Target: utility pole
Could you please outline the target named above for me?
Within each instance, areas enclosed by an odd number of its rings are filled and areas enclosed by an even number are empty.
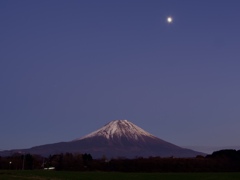
[[[26,169],[25,168],[25,154],[24,152],[23,157],[22,170]]]

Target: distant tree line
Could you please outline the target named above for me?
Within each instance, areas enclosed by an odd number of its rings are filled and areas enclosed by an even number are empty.
[[[55,170],[60,171],[110,171],[133,172],[235,172],[240,171],[240,150],[220,150],[222,151],[217,151],[205,157],[201,156],[198,156],[194,158],[180,158],[168,157],[170,158],[152,157],[146,158],[138,157],[134,159],[118,158],[109,160],[104,156],[100,159],[93,159],[90,154],[74,154],[70,153],[50,155],[49,157],[42,157],[37,155],[25,154],[13,154],[12,156],[4,157],[0,157],[0,169],[24,170],[43,169],[49,169],[49,167],[54,167]]]

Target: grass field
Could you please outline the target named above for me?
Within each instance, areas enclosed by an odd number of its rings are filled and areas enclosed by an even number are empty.
[[[0,171],[0,180],[29,180],[33,179],[40,180],[124,180],[150,180],[148,179],[157,180],[157,179],[164,180],[177,180],[181,179],[186,180],[240,180],[240,173],[131,173],[109,172],[69,172],[47,171],[11,171],[8,170],[4,171]]]

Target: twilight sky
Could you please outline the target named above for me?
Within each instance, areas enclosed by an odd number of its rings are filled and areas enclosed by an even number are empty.
[[[240,0],[123,0],[119,1],[107,0],[84,0],[80,1],[44,0],[0,0],[0,7],[0,149],[28,148],[33,146],[63,141],[69,141],[83,136],[101,127],[110,121],[118,119],[126,119],[158,137],[180,146],[231,146],[240,145],[240,69]],[[173,18],[173,24],[168,24],[166,20],[170,14]]]

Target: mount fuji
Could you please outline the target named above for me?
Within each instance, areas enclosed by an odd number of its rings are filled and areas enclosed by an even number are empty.
[[[188,149],[182,148],[171,143],[165,141],[145,131],[141,128],[135,125],[127,120],[115,120],[110,122],[101,128],[81,138],[73,140],[73,141],[50,144],[33,147],[29,149],[15,150],[6,151],[0,152],[0,154],[10,154],[18,152],[23,153],[39,154],[40,155],[47,156],[51,154],[63,153],[67,152],[72,153],[87,153],[91,154],[95,158],[100,158],[104,156],[108,158],[116,158],[123,157],[127,158],[144,157],[154,156],[167,157],[194,157],[198,155],[204,155],[203,153],[195,151]]]

